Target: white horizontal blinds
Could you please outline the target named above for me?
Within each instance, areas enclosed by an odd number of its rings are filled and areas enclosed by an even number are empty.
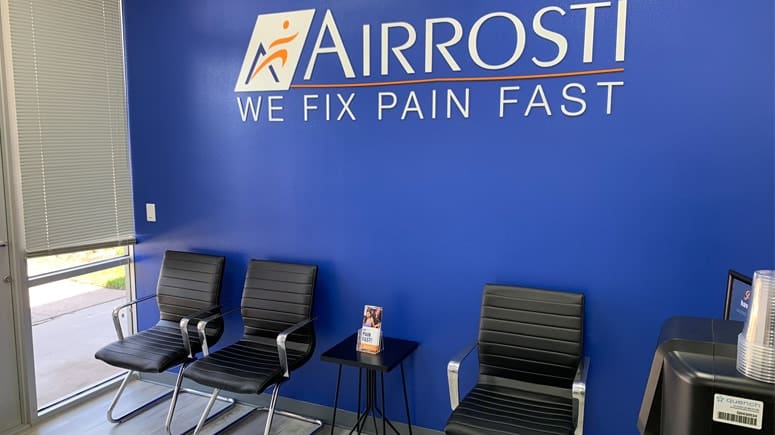
[[[134,224],[128,142],[120,0],[9,0],[13,74],[22,181],[22,190],[27,251],[32,255],[130,243],[134,243]]]

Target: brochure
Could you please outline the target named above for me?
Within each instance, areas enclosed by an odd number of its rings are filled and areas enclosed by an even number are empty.
[[[381,349],[381,333],[383,309],[377,306],[367,305],[364,308],[362,324],[358,340],[358,350],[373,353],[379,353]]]

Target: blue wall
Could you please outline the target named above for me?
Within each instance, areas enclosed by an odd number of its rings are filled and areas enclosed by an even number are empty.
[[[773,2],[739,5],[733,2],[673,1],[630,1],[625,62],[613,59],[617,6],[598,11],[593,63],[582,63],[583,13],[564,0],[527,2],[363,1],[126,0],[124,5],[135,206],[139,244],[136,248],[138,294],[152,293],[164,249],[186,249],[227,255],[224,304],[237,305],[248,259],[261,258],[316,263],[320,268],[316,299],[318,354],[357,328],[363,304],[384,305],[386,334],[420,341],[421,346],[407,364],[415,423],[440,430],[449,414],[445,363],[476,335],[482,284],[494,282],[583,291],[587,296],[585,346],[592,360],[586,427],[591,434],[632,434],[660,324],[672,315],[720,316],[727,268],[748,272],[775,266],[775,198],[773,118]],[[392,59],[388,78],[379,76],[379,52],[372,53],[372,77],[349,80],[354,83],[411,78],[516,75],[624,67],[624,71],[605,75],[503,82],[463,83],[237,94],[233,90],[258,13],[317,8],[294,83],[300,83],[326,8],[331,8],[357,72],[361,63],[360,25],[370,23],[376,49],[379,22],[406,21],[418,28],[418,43],[405,53],[418,72],[410,77]],[[465,40],[450,50],[463,70],[452,73],[437,53],[434,73],[422,72],[424,19],[443,16],[457,17],[467,33],[476,18],[499,9],[519,15],[528,29],[527,49],[517,64],[503,71],[484,71],[471,62]],[[337,369],[315,356],[284,388],[282,395],[331,406]],[[541,70],[529,58],[551,59],[558,50],[529,31],[534,13],[544,5],[560,5],[568,14],[546,16],[545,25],[567,35],[570,51],[560,66]],[[304,94],[358,93],[352,106],[359,120],[325,121],[320,110],[305,124],[301,102]],[[462,96],[467,86],[471,93],[470,118],[427,119],[430,91],[451,89]],[[236,99],[281,94],[284,122],[242,121]],[[514,43],[513,29],[494,19],[480,34],[481,55],[495,64]],[[424,101],[425,121],[410,113],[404,122],[396,110],[377,121],[377,92],[396,92],[401,108],[411,89]],[[587,112],[577,118],[562,115],[561,103],[576,111],[579,106],[562,99],[562,87],[574,81],[586,87]],[[323,55],[309,83],[346,83],[335,55]],[[553,116],[540,108],[522,116],[537,83],[543,86]],[[499,87],[519,85],[518,100],[499,118]],[[345,372],[343,404],[354,411],[355,371]],[[606,93],[598,81],[624,81],[613,90],[612,114],[606,115]],[[155,323],[158,314],[152,306],[140,311],[141,327]],[[145,223],[145,202],[157,203],[158,223]],[[388,410],[402,409],[397,387],[390,389]],[[399,28],[390,37],[404,38]]]

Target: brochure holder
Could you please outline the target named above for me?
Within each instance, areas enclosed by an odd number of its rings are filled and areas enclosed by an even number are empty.
[[[382,307],[370,305],[365,305],[363,313],[362,328],[358,330],[356,351],[377,354],[381,352],[383,348],[382,331],[382,323],[383,311]]]
[[[381,328],[364,327],[358,330],[357,342],[356,347],[357,351],[374,354],[379,354],[383,349],[383,341],[382,339]]]

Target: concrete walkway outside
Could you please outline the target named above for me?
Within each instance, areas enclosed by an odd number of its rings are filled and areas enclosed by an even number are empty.
[[[82,286],[88,289],[88,291],[68,298],[35,306],[31,306],[31,319],[33,327],[41,323],[55,319],[66,314],[71,314],[83,309],[108,302],[115,301],[115,305],[119,305],[119,302],[125,298],[125,291],[121,290],[107,289],[91,286]]]
[[[125,299],[126,292],[63,281],[30,289],[37,396],[39,409],[78,390],[117,374],[121,371],[94,358],[94,353],[103,346],[115,340],[116,336],[111,317],[111,311]],[[124,332],[128,331],[125,323]]]

